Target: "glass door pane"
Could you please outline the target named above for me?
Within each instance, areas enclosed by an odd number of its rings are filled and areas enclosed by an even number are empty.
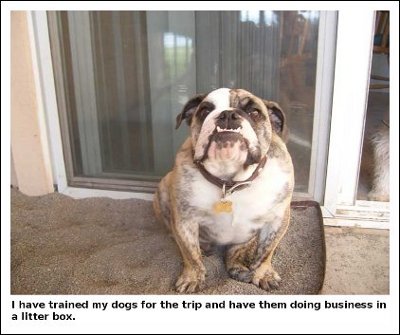
[[[99,181],[119,189],[118,179],[133,185],[139,181],[152,185],[172,167],[175,154],[189,131],[185,127],[175,130],[175,117],[189,98],[198,93],[205,93],[219,87],[244,88],[265,99],[277,101],[286,113],[290,132],[288,145],[295,167],[296,191],[307,193],[309,188],[317,70],[318,40],[320,11],[238,11],[120,12],[116,11],[106,12],[69,11],[49,13],[50,30],[58,100],[60,105],[63,134],[70,182],[77,185],[88,180],[94,188]]]
[[[367,108],[367,112],[365,122],[363,146],[358,185],[357,200],[367,200],[374,201],[389,202],[390,198],[390,180],[389,176],[390,164],[390,146],[389,139],[390,131],[389,126],[390,122],[389,115],[389,76],[390,72],[389,63],[389,23],[390,19],[389,15],[389,11],[376,11],[373,52],[372,57],[370,83]]]

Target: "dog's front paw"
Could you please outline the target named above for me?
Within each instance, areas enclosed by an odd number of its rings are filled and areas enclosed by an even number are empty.
[[[248,283],[252,282],[253,273],[245,266],[240,264],[236,264],[236,265],[228,269],[228,274],[229,272],[230,277],[236,280]]]
[[[256,272],[254,275],[252,280],[253,284],[263,289],[264,290],[268,291],[272,289],[277,289],[281,280],[280,276],[278,274],[272,267],[273,266],[269,266],[266,270],[260,273]]]
[[[192,293],[197,292],[203,288],[205,280],[205,272],[201,271],[189,270],[184,270],[183,272],[178,279],[175,285],[176,291],[180,293]]]

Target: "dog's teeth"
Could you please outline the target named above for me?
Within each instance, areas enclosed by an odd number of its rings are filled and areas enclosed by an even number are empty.
[[[221,127],[217,126],[217,132],[233,132],[240,133],[241,127],[234,129],[228,129],[226,128],[222,129]]]

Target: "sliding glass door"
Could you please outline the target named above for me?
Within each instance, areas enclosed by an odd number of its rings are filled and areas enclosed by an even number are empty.
[[[175,118],[187,100],[196,93],[205,93],[219,87],[244,88],[265,99],[277,101],[286,112],[290,133],[288,147],[295,164],[296,191],[313,197],[315,183],[323,183],[327,149],[321,150],[321,138],[328,137],[329,108],[321,108],[320,84],[333,79],[328,76],[321,77],[332,64],[321,51],[321,43],[326,43],[327,35],[333,42],[334,38],[325,28],[327,13],[314,11],[237,11],[121,12],[115,11],[105,12],[49,12],[48,17],[57,96],[68,179],[71,186],[152,191],[160,177],[172,168],[176,152],[188,133],[187,126],[175,131]]]

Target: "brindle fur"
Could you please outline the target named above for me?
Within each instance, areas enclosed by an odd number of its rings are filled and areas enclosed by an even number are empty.
[[[274,161],[282,173],[287,176],[287,180],[269,194],[270,199],[259,199],[255,193],[253,201],[264,201],[270,204],[270,208],[266,208],[264,214],[256,217],[252,220],[251,237],[242,243],[233,243],[226,246],[225,262],[228,273],[234,279],[245,282],[251,283],[265,290],[277,288],[281,279],[272,266],[272,256],[277,246],[287,230],[290,219],[290,203],[294,186],[293,175],[293,166],[285,144],[281,137],[287,133],[284,116],[279,118],[279,123],[270,125],[271,113],[276,113],[270,107],[277,108],[280,114],[284,115],[279,106],[275,103],[264,101],[263,114],[266,120],[255,125],[257,136],[262,137],[263,153],[267,155],[269,161]],[[210,183],[202,177],[193,159],[194,145],[193,138],[198,139],[198,133],[186,140],[177,154],[174,167],[161,181],[154,198],[154,209],[158,219],[164,222],[171,230],[182,255],[183,261],[183,270],[176,283],[177,292],[191,293],[200,290],[204,286],[206,271],[202,261],[202,249],[211,250],[215,239],[213,230],[209,228],[212,223],[213,217],[211,212],[192,205],[189,200],[193,197],[207,197],[209,194],[203,194],[194,183]],[[230,103],[232,107],[240,106],[251,101],[262,101],[243,90],[230,90]],[[184,119],[190,119],[192,132],[199,132],[201,127],[195,113],[197,107],[202,100],[197,97],[197,104],[186,104],[191,107],[190,115],[185,115],[188,109],[181,113],[177,119],[179,123]],[[263,182],[263,178],[256,178],[253,183]],[[251,195],[252,189],[238,192],[247,192]],[[266,167],[266,173],[270,170]]]

